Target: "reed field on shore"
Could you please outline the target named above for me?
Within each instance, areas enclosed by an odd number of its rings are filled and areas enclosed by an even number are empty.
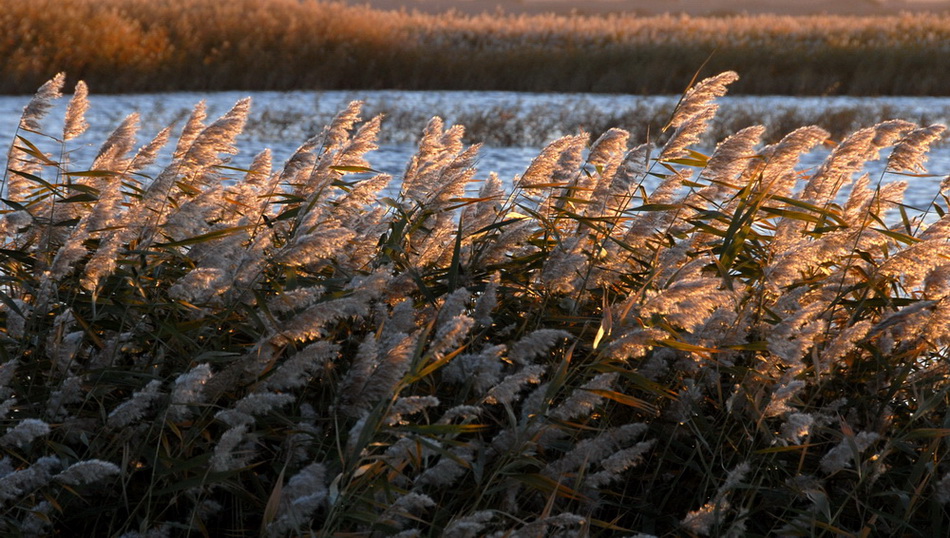
[[[463,143],[464,128],[431,119],[401,177],[376,173],[367,158],[385,124],[353,102],[283,164],[263,150],[242,170],[230,164],[252,103],[243,99],[219,119],[209,119],[201,102],[187,120],[139,143],[136,113],[121,122],[89,163],[69,159],[86,128],[87,86],[76,84],[61,132],[44,130],[44,118],[64,87],[62,74],[42,85],[11,134],[0,227],[0,534],[38,536],[67,532],[92,536],[524,536],[941,536],[950,530],[950,255],[950,179],[926,208],[902,205],[907,182],[923,179],[928,149],[944,135],[945,126],[886,120],[843,137],[820,167],[802,172],[794,165],[830,135],[819,127],[799,127],[772,143],[762,142],[765,127],[750,126],[721,139],[709,156],[695,151],[735,73],[727,72],[698,82],[672,111],[663,145],[643,144],[621,129],[568,135],[551,142],[508,187],[492,173],[469,195],[479,148]],[[885,160],[881,175],[862,173],[867,162]],[[43,138],[59,148],[45,153],[33,141]],[[391,181],[399,187],[394,196],[380,195]],[[141,172],[157,163],[161,171],[149,178]]]
[[[232,89],[259,90],[370,88],[607,92],[647,94],[680,93],[707,58],[705,74],[731,69],[745,74],[732,92],[754,94],[947,95],[950,90],[950,15],[924,13],[870,17],[822,16],[791,17],[770,15],[715,17],[609,15],[603,16],[422,14],[311,0],[160,0],[0,0],[0,93],[29,93],[57,72],[65,71],[105,92],[123,92]]]

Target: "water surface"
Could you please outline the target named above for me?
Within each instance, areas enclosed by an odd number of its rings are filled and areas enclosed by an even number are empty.
[[[144,143],[171,122],[181,126],[196,103],[203,100],[207,102],[209,121],[225,113],[237,100],[250,95],[253,101],[249,123],[237,143],[240,153],[233,158],[233,165],[244,166],[263,148],[272,148],[276,164],[284,162],[303,141],[320,131],[349,101],[364,101],[364,118],[384,113],[379,149],[368,156],[373,167],[399,179],[428,119],[440,115],[448,124],[459,123],[467,128],[466,142],[483,144],[477,166],[477,179],[483,179],[492,171],[508,182],[520,174],[545,144],[561,136],[583,130],[596,136],[612,126],[630,130],[632,144],[661,137],[660,130],[680,97],[584,94],[542,94],[503,92],[338,91],[242,92],[91,95],[88,117],[90,128],[84,135],[69,143],[72,162],[79,166],[90,162],[99,145],[126,115],[136,111],[141,115],[139,141]],[[767,141],[773,141],[795,128],[807,124],[821,124],[837,137],[884,119],[901,118],[924,124],[950,122],[950,98],[891,97],[871,98],[840,97],[728,96],[720,99],[720,111],[702,150],[709,151],[717,141],[743,127],[759,123],[768,126]],[[918,207],[926,207],[934,197],[941,178],[950,173],[950,144],[941,144],[931,152],[928,168],[934,177],[912,178],[905,202]],[[0,96],[0,123],[11,136],[29,96]],[[44,133],[59,134],[67,98],[63,98],[44,123]],[[873,179],[887,181],[908,178],[882,174],[882,160],[867,164]],[[802,159],[802,168],[818,166],[828,153],[821,148]]]

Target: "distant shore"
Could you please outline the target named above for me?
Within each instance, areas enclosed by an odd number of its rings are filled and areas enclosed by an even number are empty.
[[[511,10],[472,15],[458,11],[430,14],[418,11],[377,9],[371,6],[308,0],[169,0],[163,3],[146,0],[0,0],[0,94],[28,94],[58,72],[86,81],[103,93],[183,91],[361,89],[468,90],[650,94],[679,94],[694,77],[732,70],[742,74],[732,94],[829,95],[950,95],[950,13],[877,15],[877,11],[899,7],[941,7],[949,2],[914,3],[874,2],[828,3],[824,10],[862,7],[874,16],[815,15],[794,17],[758,14],[732,15],[719,9],[720,16],[619,14],[609,16],[516,14],[517,9],[574,4],[552,0],[501,4]],[[427,7],[487,8],[492,2],[425,0],[374,0],[371,4]],[[591,0],[584,8],[600,6],[658,6],[659,0]],[[664,3],[672,10],[696,11],[699,0]],[[745,3],[703,2],[707,11],[718,5],[738,12]],[[803,13],[819,2],[802,0],[795,4]],[[761,0],[759,9],[779,4]]]
[[[826,0],[800,0],[793,2],[778,0],[587,0],[583,2],[568,0],[343,0],[350,5],[367,5],[377,9],[394,10],[405,9],[428,13],[440,13],[452,10],[462,13],[475,14],[500,11],[512,14],[533,14],[552,13],[565,15],[573,13],[591,15],[616,14],[657,15],[665,13],[684,14],[695,16],[721,16],[745,14],[771,14],[796,16],[830,14],[835,15],[868,16],[895,15],[904,12],[950,12],[950,0],[838,0],[830,2]]]

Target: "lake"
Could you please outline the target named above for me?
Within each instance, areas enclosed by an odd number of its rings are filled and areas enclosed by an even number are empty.
[[[86,166],[109,133],[129,112],[141,113],[140,144],[171,122],[181,124],[198,101],[206,100],[210,119],[222,115],[239,99],[249,95],[253,98],[252,112],[245,131],[238,141],[239,154],[234,157],[233,164],[241,167],[266,146],[273,150],[276,163],[282,163],[304,140],[320,131],[350,100],[363,100],[365,119],[379,113],[385,114],[379,149],[368,157],[374,168],[399,178],[427,121],[436,114],[449,123],[465,124],[469,143],[482,143],[476,179],[485,178],[491,171],[508,181],[519,175],[547,142],[583,129],[596,135],[613,126],[630,130],[633,143],[656,137],[680,96],[650,96],[583,94],[540,94],[505,92],[371,91],[298,91],[294,92],[234,92],[103,95],[90,95],[89,131],[70,143],[73,164]],[[772,142],[796,127],[817,123],[839,138],[855,129],[887,119],[902,118],[921,123],[950,123],[950,98],[891,97],[871,98],[840,97],[728,96],[719,100],[721,107],[704,150],[708,152],[718,140],[743,127],[760,123],[770,128],[765,137]],[[942,144],[932,150],[928,167],[934,178],[912,178],[905,202],[921,208],[930,203],[943,176],[950,173],[950,144]],[[30,96],[1,96],[0,101],[0,124],[10,137]],[[61,99],[44,124],[44,132],[60,133],[67,98]],[[827,148],[810,153],[801,163],[802,168],[818,166],[827,155]],[[874,177],[881,176],[883,161],[869,163],[867,170]],[[884,181],[906,178],[884,176]]]

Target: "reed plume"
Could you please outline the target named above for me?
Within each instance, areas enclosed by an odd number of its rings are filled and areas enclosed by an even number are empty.
[[[923,173],[926,152],[944,134],[943,126],[886,121],[843,138],[818,169],[799,170],[801,155],[831,141],[826,130],[807,126],[763,146],[768,127],[752,126],[724,138],[709,157],[690,147],[708,127],[718,97],[737,76],[724,72],[689,91],[672,119],[673,137],[658,153],[622,129],[568,135],[550,143],[518,178],[479,174],[479,146],[466,146],[462,128],[430,120],[402,177],[375,173],[368,157],[386,123],[378,117],[364,121],[356,101],[281,165],[263,150],[245,171],[227,166],[251,104],[246,100],[208,124],[200,103],[173,141],[170,126],[135,152],[136,116],[127,116],[84,170],[33,152],[22,128],[9,168],[27,172],[0,222],[0,419],[2,532],[146,536],[187,528],[219,533],[279,536],[342,533],[373,535],[777,534],[832,528],[851,533],[938,535],[944,528],[950,465],[943,457],[950,313],[950,210],[940,192],[918,215],[902,199],[908,184],[890,177]],[[63,81],[42,89],[30,113],[37,118]],[[68,133],[80,129],[83,91],[77,88]],[[875,159],[887,159],[883,175],[874,178],[863,168]],[[391,182],[401,188],[391,199],[383,189]],[[68,154],[74,137],[57,141]]]

